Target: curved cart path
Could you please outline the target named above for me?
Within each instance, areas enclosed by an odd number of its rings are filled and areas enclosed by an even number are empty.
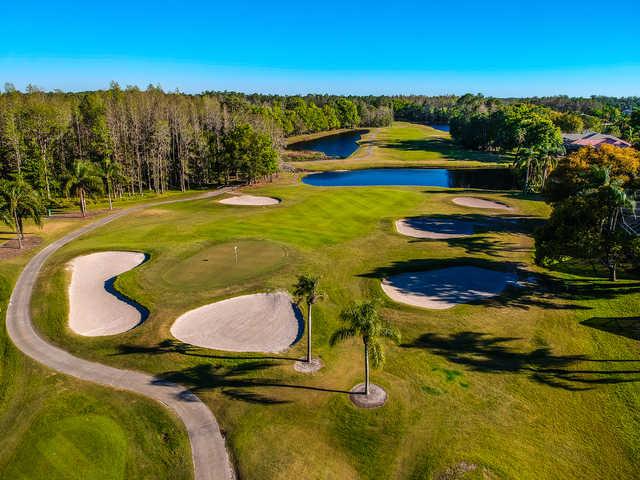
[[[6,317],[8,334],[16,346],[25,354],[48,367],[80,379],[143,395],[163,404],[180,417],[186,428],[190,440],[195,480],[234,479],[234,474],[217,421],[207,406],[194,394],[184,387],[177,384],[160,381],[152,375],[134,371],[120,369],[81,359],[49,343],[39,336],[32,323],[30,307],[34,285],[44,262],[60,248],[77,238],[129,213],[158,205],[206,198],[225,193],[229,189],[221,189],[192,197],[165,201],[128,208],[117,212],[72,232],[48,245],[28,262],[17,281],[11,296]]]

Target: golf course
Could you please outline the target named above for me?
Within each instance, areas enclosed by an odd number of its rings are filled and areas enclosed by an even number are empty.
[[[218,423],[238,479],[451,479],[634,478],[640,469],[640,366],[637,331],[623,328],[640,309],[640,283],[631,277],[609,282],[586,269],[551,270],[533,264],[533,233],[551,212],[541,197],[512,190],[473,190],[423,186],[314,186],[301,181],[311,171],[382,167],[503,168],[509,160],[494,153],[468,152],[452,144],[448,134],[422,125],[397,122],[364,133],[358,150],[348,158],[294,162],[295,172],[281,172],[271,181],[199,197],[192,191],[139,201],[132,210],[62,246],[43,263],[31,301],[31,316],[38,334],[48,342],[84,360],[152,376],[156,381],[185,386],[208,407]],[[190,441],[178,416],[150,398],[57,373],[20,354],[3,329],[0,334],[0,428],[0,477],[60,479],[193,478]],[[360,408],[350,401],[349,391],[363,380],[362,342],[357,338],[332,345],[332,335],[341,325],[340,314],[351,302],[377,298],[380,315],[402,335],[399,343],[383,340],[386,363],[371,372],[371,381],[386,391],[386,403],[378,408]],[[305,356],[305,303],[294,300],[294,285],[301,274],[317,275],[323,296],[313,307],[313,356],[321,359],[323,368],[311,374],[295,371],[294,363]],[[106,211],[93,218],[52,218],[41,230],[28,224],[26,234],[42,237],[42,246],[110,214]],[[19,272],[41,246],[0,262],[0,299],[4,312]],[[102,257],[109,268],[91,267]],[[111,314],[115,324],[99,326]],[[186,201],[159,203],[172,197]],[[90,319],[92,305],[101,306]]]

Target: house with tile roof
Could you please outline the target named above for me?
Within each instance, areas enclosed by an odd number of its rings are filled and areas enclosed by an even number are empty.
[[[627,148],[632,146],[630,143],[611,135],[592,132],[587,132],[580,134],[563,134],[563,138],[565,149],[568,151],[574,151],[584,146],[588,146],[597,148],[605,144],[616,146],[616,147]]]

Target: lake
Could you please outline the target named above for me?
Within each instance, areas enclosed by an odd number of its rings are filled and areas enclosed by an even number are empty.
[[[379,168],[347,171],[335,171],[311,174],[303,178],[304,183],[315,186],[428,186],[437,187],[500,190],[509,190],[517,188],[517,179],[515,173],[510,169],[484,169],[396,168]]]
[[[430,124],[429,126],[435,129],[446,132],[450,132],[450,128],[449,124]]]
[[[365,131],[360,130],[356,131],[350,131],[334,135],[322,137],[317,139],[299,142],[289,145],[287,148],[291,150],[302,151],[316,151],[321,152],[329,157],[346,158],[356,151],[359,147],[358,142]]]

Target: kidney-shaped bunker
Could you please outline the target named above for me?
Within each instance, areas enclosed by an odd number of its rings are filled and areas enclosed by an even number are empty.
[[[302,321],[300,313],[288,294],[284,292],[277,292],[240,296],[203,306],[181,315],[171,327],[171,334],[176,338],[186,343],[202,347],[225,351],[277,353],[286,350],[300,338],[302,331]]]

